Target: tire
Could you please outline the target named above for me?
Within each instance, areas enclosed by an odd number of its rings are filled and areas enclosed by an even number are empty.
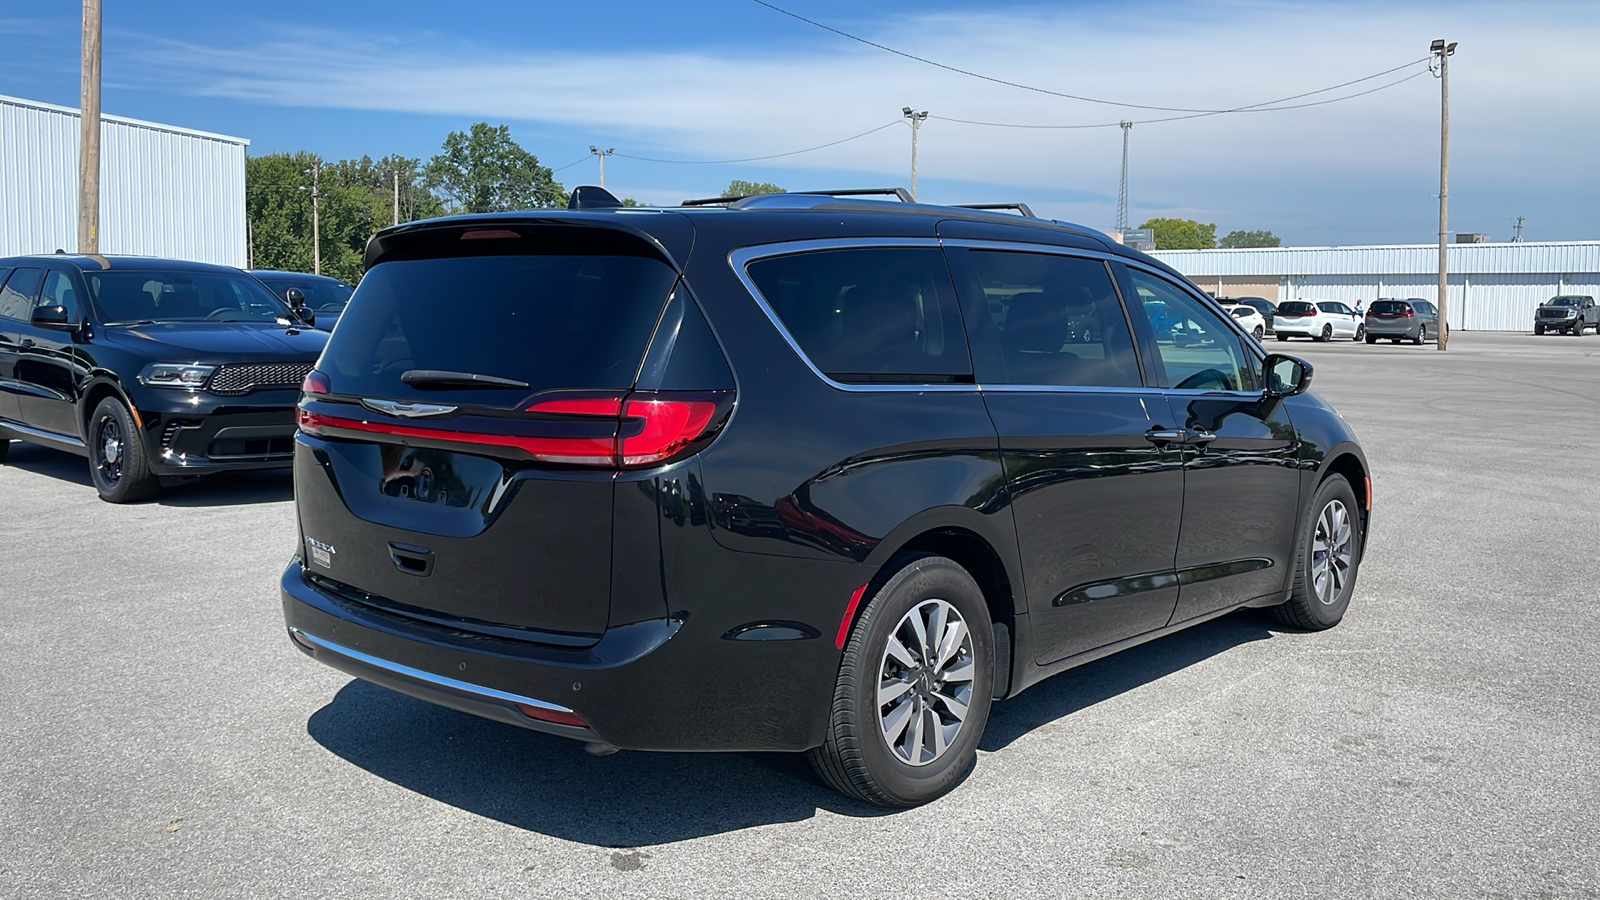
[[[1425,343],[1427,338],[1427,331],[1425,325],[1419,325],[1418,335],[1411,340],[1414,345],[1421,345]]]
[[[824,744],[807,752],[811,764],[825,782],[842,793],[881,807],[902,808],[926,803],[950,791],[973,765],[991,704],[995,637],[983,593],[968,572],[948,557],[926,556],[907,559],[863,608],[846,645],[837,680]],[[956,653],[930,673],[921,663],[925,649],[916,645],[913,617],[926,628],[937,612],[948,627],[952,610],[967,628]],[[884,731],[903,709],[894,746]],[[880,685],[887,682],[896,693],[889,702],[879,705]],[[895,639],[909,665],[889,653],[890,639]],[[942,681],[950,672],[967,673],[971,678]],[[964,719],[952,712],[963,701],[967,702]]]
[[[1537,336],[1542,336],[1545,331],[1545,327],[1541,324],[1536,324],[1534,327],[1534,334]]]
[[[1352,338],[1353,342],[1359,342],[1364,338],[1365,334],[1364,325],[1358,325],[1356,330]]]
[[[1375,335],[1368,334],[1364,336],[1364,338],[1366,343],[1370,345],[1375,344],[1378,339]]]
[[[1575,336],[1582,336],[1583,333],[1586,327],[1585,323],[1580,319],[1573,327],[1571,333]]]
[[[7,459],[9,452],[10,438],[0,437],[0,463],[4,463]]]
[[[1332,338],[1332,331],[1331,324],[1325,324],[1325,325],[1320,335],[1315,339],[1320,342],[1329,342]]]
[[[1253,331],[1253,335],[1257,343],[1260,343],[1264,338],[1264,330],[1262,326],[1256,326]]]
[[[1276,334],[1276,339],[1281,342],[1287,342],[1289,339],[1288,335],[1284,334]]]
[[[151,498],[158,490],[158,481],[149,469],[144,446],[130,412],[119,400],[109,397],[99,403],[91,416],[88,442],[90,476],[102,500],[113,503],[129,503]]]
[[[1346,613],[1357,578],[1363,550],[1359,507],[1351,484],[1340,475],[1330,475],[1318,488],[1308,509],[1296,562],[1290,600],[1271,610],[1279,622],[1292,627],[1308,630],[1323,630],[1337,625]],[[1325,540],[1330,530],[1334,541]],[[1329,549],[1319,551],[1319,545]],[[1340,532],[1341,512],[1343,528]]]

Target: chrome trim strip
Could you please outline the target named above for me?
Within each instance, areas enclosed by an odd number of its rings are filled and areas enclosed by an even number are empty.
[[[290,627],[294,634],[318,647],[382,670],[433,685],[468,694],[516,704],[522,704],[549,711],[573,714],[573,710],[556,704],[438,675],[383,659],[319,638],[300,629]]]
[[[77,437],[59,434],[25,425],[9,420],[0,420],[0,427],[11,431],[36,437],[42,439],[61,443],[77,447],[86,447],[85,442]]]

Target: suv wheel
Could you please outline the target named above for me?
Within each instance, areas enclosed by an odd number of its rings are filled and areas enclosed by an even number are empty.
[[[1350,482],[1335,474],[1319,485],[1309,511],[1312,518],[1307,522],[1299,551],[1290,598],[1285,604],[1273,608],[1274,616],[1284,624],[1308,630],[1323,630],[1338,624],[1347,610],[1359,568],[1362,545],[1359,507]]]
[[[1355,341],[1361,341],[1365,336],[1365,332],[1364,325],[1358,325],[1352,340]]]
[[[1419,325],[1418,336],[1412,340],[1412,343],[1416,345],[1421,345],[1425,343],[1427,338],[1427,331],[1425,325]]]
[[[148,467],[143,444],[131,415],[127,408],[117,399],[108,397],[99,403],[90,419],[89,440],[89,467],[92,480],[102,500],[114,503],[127,503],[145,499],[155,494],[158,483]]]
[[[949,792],[973,764],[991,705],[995,641],[984,596],[969,572],[945,557],[927,556],[909,560],[871,597],[850,634],[838,675],[825,742],[807,754],[818,774],[836,790],[882,807],[908,807],[927,802]]]
[[[4,463],[8,457],[10,440],[10,438],[0,437],[0,463]]]
[[[1254,328],[1253,333],[1255,340],[1259,343],[1264,339],[1264,327],[1259,325]]]

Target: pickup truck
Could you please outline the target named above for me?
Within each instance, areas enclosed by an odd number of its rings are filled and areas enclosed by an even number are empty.
[[[1586,328],[1595,327],[1600,334],[1600,309],[1596,308],[1593,298],[1589,296],[1562,295],[1553,297],[1540,306],[1535,312],[1534,331],[1536,335],[1543,335],[1548,329],[1562,333],[1581,336]]]

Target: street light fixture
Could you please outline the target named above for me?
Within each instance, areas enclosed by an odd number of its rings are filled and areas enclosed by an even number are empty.
[[[902,109],[903,116],[909,120],[912,128],[912,138],[911,195],[914,202],[917,198],[917,164],[918,136],[920,124],[930,116],[927,110],[916,112],[908,106]]]

